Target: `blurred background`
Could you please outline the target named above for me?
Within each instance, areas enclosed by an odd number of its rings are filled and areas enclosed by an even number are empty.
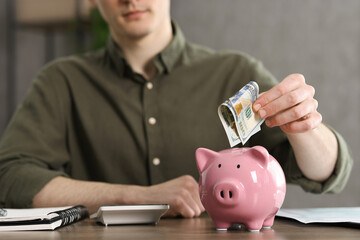
[[[358,161],[360,154],[360,111],[359,106],[360,94],[360,0],[354,0],[270,0],[187,0],[172,0],[172,16],[181,27],[188,40],[216,49],[245,52],[260,60],[280,81],[290,73],[301,73],[305,75],[307,82],[315,87],[319,108],[325,122],[342,134],[351,147],[355,161],[352,175],[346,188],[342,193],[335,195],[328,194],[320,195],[305,193],[298,187],[289,185],[284,207],[298,208],[303,207],[319,207],[360,206],[360,168]],[[107,37],[107,31],[96,10],[91,10],[87,0],[0,0],[0,138],[17,104],[22,100],[36,73],[44,64],[56,58],[101,47]]]

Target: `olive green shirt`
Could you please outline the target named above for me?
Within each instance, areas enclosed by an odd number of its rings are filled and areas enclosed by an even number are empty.
[[[152,60],[158,70],[156,76],[148,81],[132,70],[120,50],[111,39],[105,49],[81,55],[68,57],[57,60],[44,67],[37,76],[23,103],[19,106],[2,138],[0,145],[0,205],[8,207],[31,207],[33,197],[47,183],[56,176],[65,176],[81,180],[102,181],[112,183],[144,185],[157,184],[188,173],[198,179],[198,174],[195,159],[195,150],[199,147],[205,147],[217,151],[229,148],[229,143],[217,113],[218,106],[250,81],[256,81],[260,87],[260,91],[266,91],[277,83],[273,76],[263,67],[261,63],[242,53],[218,52],[187,42],[175,23],[173,27],[174,35],[172,42]],[[279,161],[284,170],[288,182],[301,185],[306,191],[317,192],[338,192],[343,188],[348,178],[353,163],[346,144],[340,135],[336,133],[339,144],[339,155],[334,173],[326,182],[320,183],[308,180],[301,174],[286,136],[279,128],[267,128],[264,123],[261,131],[253,136],[245,146],[263,145]]]

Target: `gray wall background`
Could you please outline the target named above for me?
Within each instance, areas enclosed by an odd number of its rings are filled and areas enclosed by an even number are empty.
[[[308,82],[316,88],[316,98],[319,102],[319,110],[323,116],[324,122],[332,126],[345,137],[353,152],[355,162],[353,172],[347,187],[340,195],[317,195],[305,193],[297,186],[288,186],[284,207],[321,207],[344,206],[360,206],[360,168],[358,161],[360,154],[360,116],[359,112],[360,68],[360,0],[354,0],[235,0],[195,0],[189,1],[172,0],[172,15],[182,28],[185,35],[189,40],[216,49],[235,50],[245,52],[261,60],[268,69],[280,80],[289,74],[297,72],[304,74]],[[16,36],[16,97],[17,102],[21,101],[35,74],[44,63],[44,46],[45,40],[44,35],[41,31],[18,30]],[[3,132],[8,118],[7,114],[6,83],[6,58],[5,53],[6,45],[4,28],[6,20],[5,0],[0,0],[0,137]],[[55,37],[55,53],[56,57],[70,54],[73,50],[70,46],[70,38],[65,32],[58,32]]]

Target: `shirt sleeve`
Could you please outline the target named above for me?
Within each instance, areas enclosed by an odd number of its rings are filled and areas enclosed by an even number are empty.
[[[49,74],[41,73],[35,80],[21,105],[17,109],[13,117],[4,133],[0,143],[0,205],[7,207],[31,207],[33,198],[50,180],[57,176],[68,176],[62,171],[62,167],[68,162],[69,158],[64,135],[66,128],[63,111],[58,93],[61,79],[59,74]]]
[[[300,185],[304,191],[315,193],[337,193],[343,190],[349,178],[353,164],[352,156],[349,147],[341,135],[329,126],[328,127],[336,136],[338,144],[338,155],[336,165],[333,173],[326,181],[322,182],[313,181],[305,177],[302,173],[297,164],[294,153],[285,133],[284,133],[277,127],[273,128],[269,128],[264,124],[260,127],[263,129],[249,140],[249,146],[260,145],[268,149],[271,155],[275,157],[281,165],[284,171],[286,177],[287,183],[290,183]],[[260,92],[266,91],[276,84],[277,80],[266,70],[260,62],[255,63],[253,66],[253,79],[258,82],[260,88]]]

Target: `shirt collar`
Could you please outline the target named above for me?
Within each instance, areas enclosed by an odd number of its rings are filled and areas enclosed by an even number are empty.
[[[186,41],[184,36],[181,30],[177,24],[172,20],[173,38],[169,45],[153,58],[154,63],[157,68],[159,73],[170,73],[173,69],[177,62],[185,46]],[[114,40],[110,37],[106,48],[109,55],[112,61],[117,72],[123,76],[133,72],[130,66],[127,62],[121,50],[117,45]]]
[[[169,73],[172,71],[184,49],[186,40],[179,26],[173,21],[172,20],[173,38],[169,45],[162,51],[158,54],[158,58],[160,58],[161,59],[166,71]]]

